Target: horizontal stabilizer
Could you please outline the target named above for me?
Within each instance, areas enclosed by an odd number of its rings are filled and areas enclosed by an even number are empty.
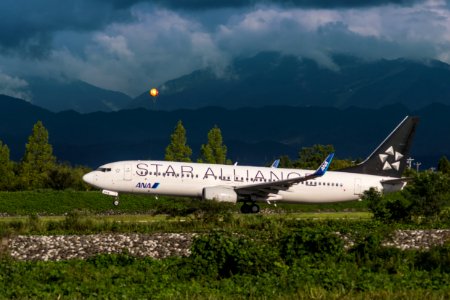
[[[399,178],[386,180],[382,180],[381,183],[384,184],[388,184],[395,185],[401,183],[407,182],[412,180],[414,178],[412,177],[402,177],[404,178]]]

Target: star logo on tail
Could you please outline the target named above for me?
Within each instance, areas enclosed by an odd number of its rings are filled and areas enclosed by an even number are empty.
[[[383,170],[389,170],[394,169],[398,171],[400,167],[400,161],[403,157],[404,156],[400,152],[396,152],[392,146],[391,146],[383,153],[385,154],[379,154],[380,161],[382,162],[383,166]]]

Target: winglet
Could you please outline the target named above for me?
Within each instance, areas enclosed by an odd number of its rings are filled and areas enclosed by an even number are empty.
[[[328,169],[329,165],[330,165],[332,160],[334,156],[334,153],[330,153],[320,166],[314,173],[313,175],[315,175],[318,177],[323,176],[326,172]]]
[[[278,168],[280,161],[280,159],[276,159],[272,164],[271,167],[274,168]]]

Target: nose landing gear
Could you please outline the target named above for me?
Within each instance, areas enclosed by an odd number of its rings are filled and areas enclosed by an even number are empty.
[[[119,196],[118,192],[106,190],[102,190],[102,193],[105,195],[109,196],[114,197],[113,204],[114,206],[118,206],[120,202],[119,201]]]

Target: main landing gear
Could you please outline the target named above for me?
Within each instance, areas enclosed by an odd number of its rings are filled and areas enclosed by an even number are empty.
[[[117,197],[114,198],[113,204],[114,206],[118,206],[120,204],[118,195]]]
[[[246,202],[241,206],[241,213],[246,214],[252,213],[256,213],[260,212],[260,208],[257,204],[253,202],[250,204]]]

